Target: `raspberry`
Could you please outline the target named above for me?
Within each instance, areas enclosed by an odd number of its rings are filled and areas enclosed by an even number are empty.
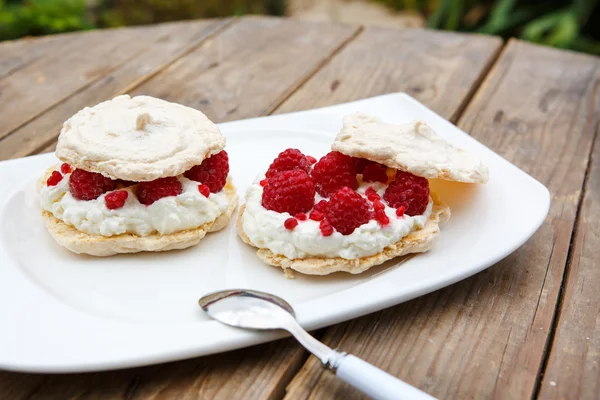
[[[354,159],[341,153],[333,151],[329,153],[320,159],[313,167],[312,176],[318,193],[323,197],[327,197],[343,187],[348,187],[351,189],[357,189],[358,185],[356,174],[356,167]]]
[[[307,161],[312,165],[316,163],[317,162],[316,158],[315,158],[311,156],[306,156]]]
[[[324,200],[320,200],[317,204],[314,205],[313,210],[321,213],[325,213],[327,209],[328,205],[328,201]]]
[[[363,158],[359,158],[355,157],[352,159],[354,160],[357,172],[357,173],[362,174],[364,170],[365,167],[373,161],[371,161]]]
[[[390,223],[389,217],[388,217],[383,209],[380,209],[375,211],[375,218],[380,224],[380,225],[384,226]]]
[[[390,183],[383,196],[390,206],[394,208],[405,207],[405,214],[411,216],[423,214],[429,201],[429,184],[427,179],[402,171],[397,171],[395,180]]]
[[[197,186],[200,193],[204,196],[208,198],[210,194],[210,189],[207,185],[201,184]]]
[[[324,216],[323,213],[320,212],[316,210],[313,210],[309,215],[310,220],[319,221],[323,220]]]
[[[260,181],[260,185],[263,187],[265,186],[268,181],[267,179],[264,179]]]
[[[289,230],[293,230],[298,224],[298,221],[294,218],[287,218],[284,223],[284,227]]]
[[[147,182],[140,182],[137,188],[137,195],[140,202],[145,205],[149,205],[162,198],[170,196],[176,196],[183,192],[182,185],[176,177],[166,177]]]
[[[384,210],[385,208],[385,206],[379,199],[375,199],[372,204],[373,204],[373,209],[376,211],[380,210]]]
[[[277,158],[273,161],[266,173],[266,177],[270,178],[274,176],[278,173],[284,171],[298,169],[305,171],[306,173],[310,173],[310,165],[311,165],[306,156],[297,149],[290,148],[280,153]]]
[[[365,194],[367,198],[371,201],[380,200],[380,197],[373,187],[370,187],[366,189]]]
[[[123,207],[128,197],[128,192],[124,190],[118,190],[106,194],[105,199],[104,197],[106,207],[111,210],[116,209]]]
[[[281,213],[287,212],[293,215],[310,210],[313,207],[315,194],[315,187],[313,182],[305,171],[299,169],[295,169],[281,172],[269,179],[263,190],[262,201],[262,205],[267,209]]]
[[[212,193],[216,193],[222,190],[226,183],[226,180],[229,173],[229,161],[227,152],[224,150],[206,159],[199,165],[193,167],[184,173],[184,176],[189,179],[202,183],[209,187],[209,188]]]
[[[322,220],[319,225],[322,235],[326,237],[332,235],[334,231],[334,230],[330,223],[326,220]]]
[[[75,169],[71,174],[69,182],[70,192],[76,198],[80,200],[92,200],[97,198],[104,193],[115,189],[116,185],[115,181],[100,174],[79,169]]]
[[[62,174],[61,173],[57,171],[53,171],[51,175],[47,180],[47,186],[56,186],[63,178]]]
[[[367,165],[364,169],[362,174],[363,176],[363,181],[368,182],[376,182],[387,183],[388,179],[387,172],[387,168],[381,164],[376,163],[372,163]]]
[[[401,206],[396,209],[396,215],[399,217],[403,217],[405,212],[405,207],[403,206]]]
[[[60,168],[60,169],[63,174],[67,174],[71,172],[71,166],[69,164],[65,163],[63,163]]]
[[[368,201],[355,191],[347,187],[344,187],[336,192],[331,196],[326,214],[326,219],[336,230],[344,235],[350,235],[356,228],[369,221],[369,205]]]
[[[305,213],[299,213],[295,215],[295,218],[300,221],[306,221],[307,219],[307,217]]]

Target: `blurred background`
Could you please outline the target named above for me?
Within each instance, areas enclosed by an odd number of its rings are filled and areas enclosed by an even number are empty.
[[[600,54],[600,17],[599,0],[543,1],[521,0],[0,0],[0,40],[16,39],[21,37],[100,28],[157,23],[161,22],[249,14],[264,14],[314,20],[392,27],[426,27],[443,30],[473,32],[520,38],[532,42],[594,54]]]

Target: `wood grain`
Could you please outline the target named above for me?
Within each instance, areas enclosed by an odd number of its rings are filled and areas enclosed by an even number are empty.
[[[132,94],[146,94],[181,103],[201,110],[212,120],[220,122],[268,114],[325,62],[331,54],[353,37],[359,28],[344,25],[314,24],[292,20],[262,17],[246,17],[226,31],[205,43],[197,50],[134,90]]]
[[[98,69],[98,57],[103,57],[102,52],[94,51],[93,56],[79,61],[78,67],[66,69],[61,59],[39,59],[36,63],[44,62],[44,66],[50,85],[57,85],[61,82],[74,79],[71,73],[80,70],[98,71],[99,75],[72,93],[68,94],[66,98],[15,130],[9,135],[0,140],[0,159],[16,158],[34,153],[56,139],[64,121],[84,106],[92,105],[126,92],[199,45],[204,40],[231,22],[230,20],[184,22],[160,25],[151,29],[146,27],[112,31],[108,31],[106,40],[121,41],[134,41],[137,48],[126,60],[101,72]],[[30,104],[30,96],[45,96],[49,94],[40,94],[34,87],[14,99],[16,108],[23,108],[23,119],[28,120],[26,113]],[[97,38],[85,32],[81,37],[75,34],[71,40],[76,40],[82,47],[87,43],[92,48],[95,41],[102,41],[101,35]],[[118,52],[127,52],[116,44],[111,49]],[[21,69],[18,74],[32,74],[32,71]],[[38,101],[45,104],[53,100],[47,99]],[[56,91],[63,89],[52,87]],[[37,111],[29,109],[33,114]]]
[[[309,109],[389,93],[403,91],[418,99],[448,119],[454,120],[495,58],[501,46],[501,40],[495,37],[442,33],[418,29],[393,30],[380,28],[366,28],[357,38],[311,79],[277,109],[278,114],[300,109]]]
[[[534,394],[553,320],[588,157],[592,146],[594,122],[600,106],[597,98],[598,62],[592,57],[511,41],[506,48],[459,121],[459,126],[548,186],[552,193],[552,205],[549,217],[535,236],[524,246],[493,267],[465,281],[402,305],[352,321],[325,333],[325,340],[331,345],[356,354],[410,383],[440,398],[529,398]],[[360,398],[359,393],[322,371],[312,356],[288,388],[288,398]],[[309,392],[305,386],[307,382],[313,385]]]
[[[548,363],[543,375],[539,399],[597,399],[600,395],[600,299],[598,295],[598,284],[600,280],[600,232],[598,221],[600,214],[600,152],[598,114],[588,116],[588,130],[594,131],[595,141],[583,200],[579,212],[577,226],[565,279],[563,300],[560,308],[553,342],[550,349]],[[596,60],[596,75],[590,85],[596,104],[600,103],[600,60]],[[590,108],[590,112],[596,108]]]

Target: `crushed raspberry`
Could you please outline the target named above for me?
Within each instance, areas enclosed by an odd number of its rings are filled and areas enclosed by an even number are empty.
[[[397,208],[401,206],[405,206],[405,214],[411,216],[423,214],[429,201],[429,184],[427,179],[402,171],[397,171],[395,180],[390,183],[383,196],[385,201],[387,201],[390,207]]]
[[[324,216],[323,213],[316,210],[313,210],[309,215],[310,220],[319,221],[323,220]]]
[[[334,231],[334,229],[331,225],[327,220],[323,219],[323,221],[322,219],[319,226],[322,234],[322,235],[326,237],[332,235]]]
[[[220,191],[224,188],[229,172],[229,161],[227,152],[225,150],[213,155],[198,165],[185,172],[184,175],[188,179],[203,183],[210,188],[211,193],[216,193]]]
[[[323,197],[327,197],[343,187],[348,187],[355,190],[358,186],[356,174],[356,164],[353,158],[338,152],[333,151],[321,158],[313,167],[312,175],[317,192]]]
[[[162,198],[170,196],[176,196],[182,193],[182,185],[176,177],[166,177],[147,182],[140,182],[137,188],[137,196],[140,202],[145,205],[149,205]]]
[[[345,187],[332,194],[326,214],[326,218],[329,222],[336,230],[344,235],[350,235],[356,228],[369,221],[369,205],[368,201],[355,191],[347,187]]]
[[[210,194],[210,189],[207,185],[201,184],[197,186],[199,191],[203,196],[208,198]]]
[[[293,230],[298,224],[298,220],[297,220],[294,218],[287,218],[284,223],[284,227],[289,230]]]
[[[118,190],[106,194],[104,198],[106,207],[111,210],[116,209],[123,207],[128,197],[128,192],[125,190]]]
[[[320,200],[317,204],[314,205],[313,210],[321,213],[325,213],[327,209],[328,205],[328,201],[324,200]]]
[[[310,173],[310,163],[305,155],[297,149],[290,148],[280,153],[277,158],[273,161],[266,173],[266,177],[270,178],[274,176],[278,173],[284,171],[298,169],[305,171],[306,173]]]
[[[363,158],[359,158],[355,157],[353,159],[355,163],[357,173],[362,174],[364,170],[364,168],[369,164],[373,162],[371,161]]]
[[[300,221],[306,221],[307,219],[307,215],[304,213],[299,213],[295,215],[295,218]]]
[[[372,162],[372,163],[367,165],[364,169],[362,174],[363,176],[363,181],[368,182],[376,182],[387,183],[388,179],[387,172],[387,168],[381,164]]]
[[[399,217],[403,217],[405,213],[405,207],[403,206],[401,206],[396,209],[396,215]]]
[[[365,194],[367,198],[371,201],[379,200],[380,198],[379,194],[377,193],[373,187],[370,187],[366,189]]]
[[[260,186],[264,187],[267,183],[269,181],[266,179],[264,179],[260,181]]]
[[[315,194],[315,186],[306,172],[300,169],[295,169],[281,172],[270,178],[264,188],[262,198],[262,205],[267,209],[281,213],[287,212],[293,215],[309,211],[313,207]]]
[[[372,202],[374,210],[376,211],[380,210],[384,210],[385,209],[385,205],[378,199],[376,199]]]
[[[71,194],[76,198],[80,200],[92,200],[97,198],[104,193],[115,189],[117,182],[100,174],[79,169],[75,169],[70,175],[69,186]]]
[[[380,209],[375,211],[375,219],[383,226],[388,225],[390,222],[389,217],[388,217],[383,209]]]
[[[63,178],[63,176],[60,172],[56,171],[53,171],[51,175],[47,180],[47,186],[54,186],[58,184]]]
[[[317,161],[315,157],[310,156],[306,156],[306,158],[310,165],[312,165],[316,163]]]
[[[63,163],[60,168],[60,169],[63,174],[67,174],[71,172],[71,166],[67,163]]]

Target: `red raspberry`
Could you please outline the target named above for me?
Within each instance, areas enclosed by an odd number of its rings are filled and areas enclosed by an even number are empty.
[[[429,201],[429,184],[426,178],[419,177],[407,172],[401,171],[397,171],[395,180],[390,183],[383,196],[390,206],[394,208],[405,207],[405,213],[410,216],[423,214]]]
[[[369,221],[369,205],[368,201],[355,191],[347,187],[344,187],[336,192],[331,196],[326,214],[326,218],[329,222],[336,230],[344,235],[350,235],[356,228]]]
[[[289,218],[284,221],[284,227],[289,230],[292,230],[298,225],[298,221],[294,218]]]
[[[362,174],[364,170],[364,168],[369,164],[373,162],[371,161],[363,158],[359,158],[355,157],[353,159],[355,163],[356,167],[357,173]]]
[[[201,184],[197,186],[200,193],[204,196],[208,198],[210,194],[210,189],[207,185]]]
[[[380,200],[380,197],[373,187],[370,187],[366,189],[365,194],[367,198],[371,201]]]
[[[396,215],[399,217],[403,217],[405,213],[405,207],[403,206],[401,206],[396,209]]]
[[[372,163],[367,165],[364,169],[362,174],[363,176],[363,181],[368,182],[376,182],[387,183],[388,179],[386,171],[387,171],[387,167],[386,167],[381,164],[372,162]]]
[[[313,167],[312,176],[318,193],[323,197],[327,197],[343,187],[348,187],[351,189],[357,189],[358,185],[356,174],[356,164],[353,158],[335,151],[329,153],[320,159]]]
[[[325,213],[328,206],[328,201],[324,200],[322,200],[317,203],[317,204],[314,205],[313,210],[321,213]]]
[[[306,221],[307,219],[307,215],[304,213],[299,213],[295,215],[295,218],[300,221]]]
[[[61,173],[57,171],[53,171],[51,175],[47,180],[47,186],[54,186],[58,184],[63,178],[62,174]]]
[[[326,220],[325,219],[320,222],[320,230],[323,236],[327,237],[333,234],[334,230],[330,223]]]
[[[92,200],[97,198],[104,193],[115,189],[117,182],[100,174],[79,169],[75,169],[70,176],[69,185],[71,194],[76,198],[80,200]]]
[[[302,170],[310,174],[310,165],[311,165],[306,156],[297,149],[290,148],[280,153],[277,158],[273,161],[266,173],[266,177],[270,178],[274,176],[278,173],[284,171],[298,169]]]
[[[378,199],[376,199],[372,202],[373,206],[374,211],[383,210],[385,209],[385,205]]]
[[[63,163],[60,168],[60,169],[63,174],[67,174],[71,172],[71,166],[67,163]]]
[[[140,202],[145,205],[149,205],[162,198],[170,196],[176,196],[182,193],[182,185],[176,177],[166,177],[147,182],[139,182],[137,189],[137,195]]]
[[[309,215],[310,220],[319,221],[323,220],[324,216],[323,213],[320,212],[316,210],[313,210]]]
[[[384,226],[390,223],[389,217],[388,217],[383,209],[380,209],[375,211],[375,218],[380,224],[380,225]]]
[[[305,171],[299,169],[295,169],[281,172],[269,179],[263,190],[262,201],[262,205],[267,209],[275,211],[280,213],[287,212],[293,215],[310,210],[313,207],[315,194],[315,187],[313,182]]]
[[[118,190],[106,194],[105,199],[104,197],[106,207],[111,210],[116,209],[123,207],[128,197],[128,192],[125,190]]]
[[[268,179],[264,179],[260,181],[260,184],[263,188],[265,186],[268,181]]]
[[[316,158],[307,155],[306,158],[310,164],[311,165],[315,164],[317,162]]]
[[[222,190],[226,183],[226,180],[229,173],[229,161],[227,152],[224,150],[206,159],[199,165],[195,166],[183,174],[188,179],[203,183],[210,188],[211,193],[216,193]]]

